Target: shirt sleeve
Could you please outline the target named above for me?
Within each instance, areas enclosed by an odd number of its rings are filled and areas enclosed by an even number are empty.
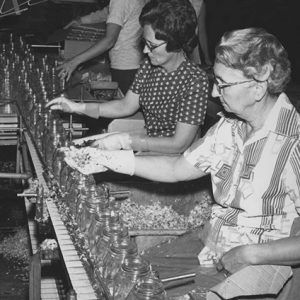
[[[204,137],[200,139],[196,142],[184,152],[184,156],[187,161],[196,168],[209,175],[211,168],[212,164],[215,154],[215,142],[217,131],[219,126],[219,122],[209,129]]]
[[[124,0],[111,0],[109,6],[109,12],[107,20],[107,23],[113,23],[123,27],[126,21],[127,15],[126,2],[128,1]]]
[[[131,91],[137,94],[141,94],[142,86],[143,86],[147,76],[149,74],[151,67],[149,62],[146,58],[136,73],[134,81],[130,88]]]
[[[209,85],[207,75],[201,72],[201,76],[193,76],[185,94],[184,93],[183,98],[180,104],[178,121],[184,123],[195,125],[200,125],[204,123],[205,118],[206,114],[208,97],[209,91]]]
[[[286,190],[294,204],[297,211],[300,216],[300,155],[299,157],[300,149],[300,144],[299,142],[295,149],[291,155],[289,160],[282,174],[285,185]]]

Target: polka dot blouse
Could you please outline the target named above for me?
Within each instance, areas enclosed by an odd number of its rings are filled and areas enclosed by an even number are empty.
[[[145,120],[147,135],[155,137],[160,136],[169,137],[174,135],[177,122],[180,122],[192,125],[201,125],[204,121],[206,112],[208,95],[208,79],[206,73],[189,60],[184,61],[175,71],[169,73],[160,67],[152,66],[147,58],[140,68],[131,87],[132,92],[140,95],[139,101]]]

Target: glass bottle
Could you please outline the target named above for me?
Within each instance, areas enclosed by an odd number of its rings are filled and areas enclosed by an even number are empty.
[[[108,287],[110,290],[114,300],[122,300],[126,298],[137,281],[142,277],[149,276],[151,272],[150,263],[146,260],[143,259],[139,256],[134,257],[126,256],[121,266],[120,272],[116,275],[112,283],[112,286]]]
[[[95,211],[94,214],[91,224],[88,230],[88,241],[92,256],[95,255],[96,251],[96,246],[98,239],[102,236],[102,232],[105,225],[109,223],[110,217],[110,212],[109,208],[101,211]]]
[[[92,220],[92,216],[94,215],[95,209],[94,205],[87,201],[86,200],[83,204],[82,212],[80,222],[80,229],[81,233],[85,235],[87,238],[87,232],[91,224]]]
[[[167,296],[162,283],[160,280],[151,275],[149,276],[143,277],[139,279],[132,289],[129,294],[125,299],[126,300],[167,300]]]
[[[98,269],[99,269],[100,273],[102,273],[103,267],[103,260],[111,244],[115,242],[123,239],[128,238],[128,228],[123,225],[122,223],[118,222],[109,222],[109,224],[103,228],[103,232],[101,238],[99,238],[96,244],[95,255],[95,264]]]
[[[86,187],[85,182],[86,184],[86,176],[80,173],[79,174],[77,177],[78,178],[78,182],[76,190],[77,195],[76,196],[75,206],[74,211],[75,219],[78,225],[79,228],[80,226],[80,222],[82,211],[84,201],[85,202],[87,194]]]
[[[115,277],[119,271],[124,260],[126,256],[130,258],[131,257],[135,257],[138,255],[138,251],[136,243],[128,238],[116,241],[111,244],[103,260],[103,265],[102,276],[107,286],[110,288],[113,286],[113,281]]]
[[[99,212],[108,208],[109,206],[108,198],[103,195],[99,195],[99,194],[96,189],[95,185],[92,185],[89,190],[89,193],[87,199],[89,202],[94,204],[95,206],[96,211]]]

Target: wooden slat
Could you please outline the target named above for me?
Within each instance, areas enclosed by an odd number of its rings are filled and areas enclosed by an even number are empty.
[[[41,299],[41,288],[40,284],[41,280],[41,263],[39,253],[35,253],[31,258],[30,265],[29,284],[29,300],[34,300]]]
[[[97,296],[94,290],[91,285],[88,277],[67,230],[63,222],[62,221],[56,205],[51,199],[47,199],[46,203],[56,236],[58,244],[60,248],[62,256],[64,260],[67,270],[72,286],[75,291],[77,295],[77,300],[98,300]],[[48,192],[48,187],[45,180],[43,176],[43,169],[42,164],[32,141],[29,135],[25,132],[25,137],[32,160],[39,182],[44,188],[44,192]]]

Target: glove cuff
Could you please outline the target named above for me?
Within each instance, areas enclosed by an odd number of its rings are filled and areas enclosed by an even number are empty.
[[[90,117],[97,119],[100,117],[100,107],[98,103],[85,103],[84,109],[83,110],[83,114],[84,114]]]
[[[145,152],[149,151],[148,137],[146,136],[130,136],[131,140],[131,148],[136,151],[140,151]]]

